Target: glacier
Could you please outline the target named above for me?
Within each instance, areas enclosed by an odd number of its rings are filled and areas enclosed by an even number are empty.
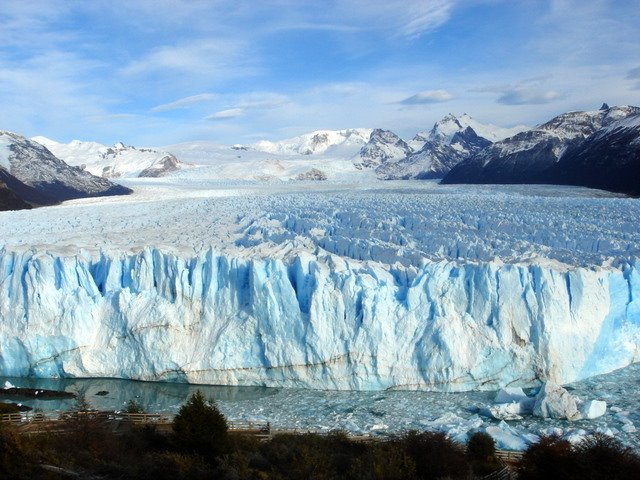
[[[590,197],[585,189],[564,189],[564,196],[523,193],[514,188],[415,186],[401,193],[394,184],[385,185],[380,192],[333,185],[329,191],[254,192],[252,186],[223,198],[204,195],[190,187],[159,205],[140,194],[128,199],[84,200],[30,212],[3,212],[0,236],[0,374],[15,377],[108,377],[228,385],[256,385],[335,390],[375,390],[392,389],[446,391],[493,390],[507,386],[536,386],[542,381],[564,384],[618,369],[640,360],[640,282],[637,219],[640,209],[635,199]],[[163,188],[168,180],[137,184]],[[509,244],[511,257],[500,254]]]

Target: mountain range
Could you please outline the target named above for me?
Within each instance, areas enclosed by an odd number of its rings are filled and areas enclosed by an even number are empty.
[[[56,156],[70,165],[79,167],[94,175],[110,178],[131,177],[156,177],[165,175],[185,167],[175,156],[168,152],[150,148],[138,148],[119,142],[110,147],[94,142],[86,142],[75,140],[66,144],[57,142],[41,136],[30,139],[44,146]]]
[[[71,166],[58,158],[42,145],[17,134],[6,132],[0,132],[0,208],[7,209],[26,208],[30,206],[51,205],[67,200],[85,197],[128,194],[131,190],[123,186],[115,184],[104,178],[98,177],[79,168]]]
[[[443,183],[481,183],[522,184],[532,183],[580,185],[640,195],[640,187],[637,173],[640,168],[640,108],[632,106],[609,106],[604,104],[598,111],[575,111],[562,114],[539,126],[494,143],[457,163],[443,179]]]
[[[427,130],[419,132],[407,142],[390,130],[357,128],[340,130],[319,130],[277,142],[263,141],[245,145],[222,145],[209,142],[192,142],[158,148],[137,148],[120,142],[111,147],[93,142],[74,141],[64,144],[42,137],[25,138],[14,133],[0,132],[0,210],[27,208],[89,196],[130,194],[129,188],[114,183],[108,179],[183,175],[222,180],[275,180],[314,181],[344,179],[442,179],[442,183],[538,183],[578,185],[640,195],[640,124],[640,108],[632,106],[609,106],[605,104],[598,110],[566,112],[534,128],[520,126],[505,128],[479,122],[466,114],[459,116],[447,115]]]

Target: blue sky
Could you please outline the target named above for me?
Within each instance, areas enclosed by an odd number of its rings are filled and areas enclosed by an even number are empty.
[[[595,109],[604,101],[613,104],[640,104],[640,0],[328,0],[320,1],[292,0],[235,1],[215,0],[98,0],[88,1],[0,0],[0,128],[29,136],[42,135],[65,142],[75,139],[157,146],[198,139],[229,143],[283,138],[320,128],[387,127],[406,137],[429,127],[446,113],[467,113],[482,121],[508,126],[538,123],[566,110]]]

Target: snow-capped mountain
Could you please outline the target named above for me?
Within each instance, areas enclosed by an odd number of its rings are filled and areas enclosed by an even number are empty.
[[[511,129],[507,129],[488,124],[483,124],[464,114],[459,118],[453,115],[449,114],[435,124],[429,132],[419,132],[408,145],[413,149],[404,157],[389,160],[378,167],[376,172],[381,179],[418,179],[441,178],[458,163],[488,146],[496,139],[521,131],[524,127],[515,127]]]
[[[452,169],[443,180],[444,183],[545,183],[551,180],[546,173],[563,155],[567,150],[578,145],[595,132],[620,120],[640,113],[640,108],[631,106],[610,107],[606,104],[598,111],[578,111],[565,113],[533,129],[519,133],[514,136],[498,142],[461,162]]]
[[[560,160],[545,173],[547,183],[579,185],[640,195],[640,114],[618,120],[597,131],[575,147],[569,148],[562,156]]]
[[[38,136],[31,139],[47,147],[50,151],[70,165],[82,168],[93,174],[107,178],[130,177],[156,177],[166,175],[186,166],[170,153],[150,148],[138,148],[131,146],[126,146],[121,141],[110,147],[94,142],[84,142],[76,140],[66,144],[56,142],[45,137]]]
[[[127,194],[131,192],[128,188],[114,184],[104,178],[100,178],[78,168],[70,166],[55,156],[44,146],[19,135],[8,132],[0,132],[0,180],[20,199],[25,202],[42,205],[51,204],[70,199],[83,197]]]
[[[319,130],[288,139],[274,142],[265,140],[243,147],[263,152],[280,155],[306,155],[329,154],[333,150],[349,151],[350,150],[357,151],[368,141],[373,129],[355,128],[354,129],[336,130]],[[238,146],[239,149],[244,146]]]
[[[512,136],[528,129],[528,127],[521,125],[510,128],[505,128],[490,124],[485,124],[477,121],[466,113],[458,117],[450,113],[434,124],[431,130],[417,133],[409,144],[416,151],[420,150],[428,140],[440,140],[445,143],[453,143],[452,139],[455,134],[463,131],[470,127],[479,136],[493,142],[499,141]]]
[[[413,151],[409,145],[394,133],[388,130],[376,129],[371,132],[369,139],[354,158],[354,164],[358,169],[365,168],[375,168],[388,161],[403,158],[410,154]]]

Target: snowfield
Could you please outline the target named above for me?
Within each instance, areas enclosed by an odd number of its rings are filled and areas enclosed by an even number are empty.
[[[173,177],[122,181],[135,190],[131,196],[76,200],[54,207],[0,214],[0,373],[13,376],[112,377],[235,385],[259,385],[348,390],[413,389],[444,391],[492,390],[505,386],[535,386],[541,379],[563,384],[617,369],[640,360],[640,201],[591,190],[542,186],[440,186],[430,182],[212,182],[192,168]]]

